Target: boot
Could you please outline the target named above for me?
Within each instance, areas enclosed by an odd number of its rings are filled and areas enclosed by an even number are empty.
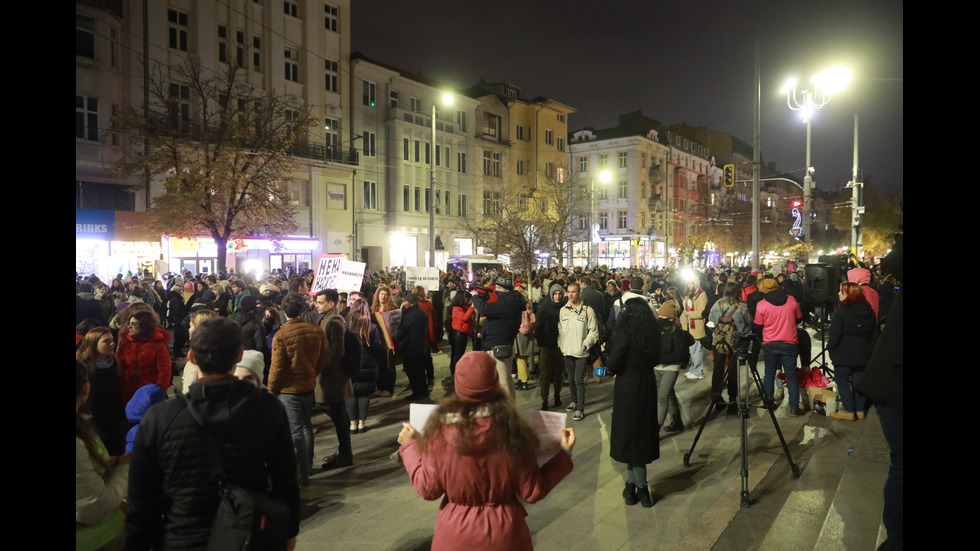
[[[648,487],[645,486],[641,487],[636,487],[636,495],[639,501],[644,508],[651,508],[653,505],[652,498],[649,492]]]
[[[672,420],[671,424],[667,425],[663,427],[663,431],[668,433],[677,432],[684,430],[684,426],[679,416]]]
[[[838,412],[831,412],[828,416],[835,419],[847,421],[855,421],[856,417],[855,413],[843,411]]]
[[[637,488],[635,484],[626,483],[623,493],[624,500],[626,505],[630,506],[634,505],[638,503]],[[648,497],[649,500],[649,494]]]

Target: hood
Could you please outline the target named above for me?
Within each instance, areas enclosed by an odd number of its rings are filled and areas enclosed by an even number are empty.
[[[120,331],[119,338],[134,342],[156,342],[169,343],[172,337],[167,331],[161,328],[157,327],[152,335],[146,336],[142,335],[134,337],[127,331]]]
[[[781,306],[786,304],[788,295],[786,291],[777,289],[769,292],[764,295],[762,300],[766,301],[776,306]]]
[[[559,308],[563,306],[567,301],[567,296],[565,296],[566,290],[561,284],[555,283],[550,286],[548,291],[547,302],[554,305]],[[564,294],[562,300],[556,303],[553,299],[553,295],[555,291],[560,291]]]
[[[249,382],[239,380],[229,376],[221,376],[220,380],[199,381],[191,386],[188,393],[184,396],[195,417],[209,430],[225,432],[230,429],[249,430],[249,427],[235,427],[243,417],[243,412],[254,407],[253,400],[262,392]]]
[[[139,388],[127,404],[125,410],[126,416],[129,421],[134,424],[139,423],[150,407],[167,399],[167,394],[158,384],[148,384]]]
[[[857,267],[859,268],[854,268],[847,272],[847,277],[849,282],[861,284],[870,283],[870,271],[865,268]]]

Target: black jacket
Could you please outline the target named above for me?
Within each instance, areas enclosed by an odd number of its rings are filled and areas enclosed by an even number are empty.
[[[472,300],[473,306],[480,315],[485,316],[486,320],[482,329],[482,340],[485,349],[489,350],[498,345],[512,345],[520,328],[522,314],[526,306],[526,301],[518,291],[497,291],[497,301],[488,303],[481,295],[473,295]]]
[[[397,354],[403,358],[421,358],[429,354],[428,335],[428,315],[417,304],[402,310],[401,320],[397,329],[395,338]]]
[[[558,349],[558,334],[559,314],[562,307],[566,304],[568,299],[564,297],[559,303],[555,303],[551,296],[544,296],[539,302],[536,318],[536,328],[535,335],[539,346],[552,349]]]
[[[832,316],[828,349],[831,359],[835,364],[853,368],[866,366],[873,351],[873,345],[877,332],[877,324],[874,312],[867,303],[840,305]]]
[[[125,548],[129,550],[165,549],[205,549],[219,499],[217,483],[213,480],[209,466],[205,431],[192,416],[184,400],[172,399],[151,407],[139,425],[131,461]],[[219,380],[197,380],[186,397],[205,420],[205,426],[216,436],[223,470],[228,479],[244,488],[265,491],[288,506],[293,512],[289,535],[294,537],[299,531],[299,490],[295,456],[285,411],[275,396],[229,376],[218,376]]]

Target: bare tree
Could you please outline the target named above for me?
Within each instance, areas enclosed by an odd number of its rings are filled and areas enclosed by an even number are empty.
[[[194,56],[190,56],[167,78],[168,68],[155,65],[148,83],[149,105],[122,109],[113,122],[112,132],[132,134],[131,147],[113,169],[121,176],[138,176],[143,180],[162,180],[164,193],[146,202],[155,230],[178,237],[192,237],[204,233],[213,237],[218,249],[217,269],[224,270],[228,240],[256,233],[271,237],[281,237],[296,230],[289,178],[297,160],[289,155],[291,148],[306,138],[315,120],[310,116],[309,109],[273,92],[254,88],[239,78],[239,71],[232,63],[223,74],[212,73]]]

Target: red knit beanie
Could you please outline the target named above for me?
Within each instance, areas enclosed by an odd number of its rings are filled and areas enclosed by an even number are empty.
[[[455,374],[455,392],[460,399],[470,402],[485,402],[499,395],[501,391],[495,361],[488,353],[481,351],[474,351],[464,354],[457,363]]]

